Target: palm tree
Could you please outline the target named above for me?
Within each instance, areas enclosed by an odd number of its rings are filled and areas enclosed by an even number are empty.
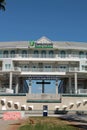
[[[0,10],[4,10],[5,12],[5,0],[0,0]]]

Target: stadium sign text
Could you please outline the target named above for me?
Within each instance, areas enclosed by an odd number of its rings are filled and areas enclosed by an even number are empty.
[[[29,47],[32,48],[53,48],[53,43],[39,43],[32,41],[30,42],[29,43]]]

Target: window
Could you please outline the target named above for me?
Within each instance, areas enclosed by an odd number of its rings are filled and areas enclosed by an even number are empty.
[[[60,66],[60,71],[65,72],[66,70],[66,66]]]
[[[37,67],[35,66],[33,66],[32,69],[32,71],[37,71]]]
[[[13,50],[10,52],[11,56],[11,57],[15,57],[15,51]]]
[[[22,68],[23,71],[28,71],[29,69],[28,65],[23,65]]]
[[[54,51],[53,53],[52,49],[50,52],[49,50],[49,57],[52,58],[53,58]]]
[[[87,66],[82,65],[82,70],[87,71]]]
[[[22,52],[22,57],[27,57],[27,52],[28,51],[24,50]]]
[[[49,72],[53,70],[52,69],[50,65],[46,65],[45,67],[45,71]]]
[[[0,51],[0,58],[2,58],[2,51]]]
[[[84,58],[84,52],[80,51],[79,54],[79,58]]]
[[[28,67],[27,66],[26,64],[24,67],[25,72],[26,71]]]
[[[4,51],[4,58],[8,58],[8,51]]]
[[[8,70],[11,68],[11,64],[5,64],[5,69]]]
[[[86,53],[86,59],[87,57],[87,51]]]
[[[39,55],[38,50],[35,50],[34,53],[34,57],[39,57]]]
[[[61,51],[60,54],[61,54],[61,58],[65,58],[65,53],[66,55],[65,51]]]
[[[46,51],[44,49],[41,53],[41,57],[44,58],[46,57]]]

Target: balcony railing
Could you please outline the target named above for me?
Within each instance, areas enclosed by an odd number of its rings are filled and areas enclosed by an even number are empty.
[[[73,67],[67,68],[40,68],[36,67],[38,68],[21,68],[21,71],[30,72],[75,72],[79,71],[79,68],[78,67],[74,68]]]
[[[78,67],[71,67],[67,68],[69,67],[64,68],[58,67],[57,68],[53,67],[49,68],[46,68],[42,67],[44,68],[36,67],[37,68],[29,67],[25,67],[27,68],[21,67],[16,67],[5,69],[4,67],[4,70],[1,68],[3,67],[0,67],[0,71],[11,71],[20,72],[80,72],[80,68]],[[85,70],[81,70],[82,73],[84,71],[87,72],[87,69],[83,69]]]
[[[78,94],[87,94],[87,89],[78,89]]]
[[[0,57],[1,58],[63,58],[61,59],[65,58],[63,59],[68,58],[76,58],[83,59],[87,59],[87,56],[85,56],[87,55],[81,56],[77,54],[67,54],[63,55],[59,54],[50,54],[52,55],[48,54],[43,55],[41,54],[2,54]]]
[[[21,72],[21,68],[19,67],[11,67],[13,68],[8,68],[4,69],[6,68],[2,69],[0,70],[2,71],[7,71],[8,73],[8,71]]]
[[[21,71],[21,68],[19,67],[15,67],[14,66],[13,71]]]
[[[0,93],[6,93],[6,88],[1,88],[0,86]]]
[[[78,67],[70,67],[69,70],[69,72],[73,72],[80,71],[80,68]]]

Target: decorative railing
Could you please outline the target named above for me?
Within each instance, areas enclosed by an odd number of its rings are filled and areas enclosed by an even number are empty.
[[[80,68],[79,67],[70,67],[68,68],[67,66],[66,68],[60,68],[59,66],[58,68],[51,67],[51,68],[45,68],[43,67],[43,68],[40,68],[40,67],[35,67],[34,69],[33,67],[25,67],[25,68],[24,67],[13,67],[13,68],[4,69],[4,70],[2,69],[2,67],[0,67],[0,71],[19,71],[19,72],[80,72]],[[85,69],[84,71],[87,71],[87,69]],[[83,70],[82,71],[83,71]]]
[[[70,67],[69,70],[69,72],[75,72],[80,70],[80,68],[78,67]]]
[[[74,68],[75,67],[65,68],[41,68],[35,67],[37,68],[21,68],[21,71],[29,72],[27,71],[32,72],[75,72],[79,71],[79,68],[78,67]]]
[[[6,68],[2,69],[2,67],[0,70],[3,71],[8,71],[6,72],[11,71],[16,71],[21,72],[21,68],[19,67],[11,67],[13,68],[8,68],[4,69]]]
[[[0,58],[63,58],[61,59],[66,58],[72,58],[83,59],[87,59],[87,56],[86,55],[82,56],[81,56],[78,54],[62,54],[64,55],[60,54],[40,54],[42,53],[36,54],[30,54],[26,53],[28,54],[4,54],[0,55]]]
[[[1,88],[0,86],[0,93],[6,93],[6,88]]]
[[[78,89],[78,94],[87,94],[87,89]]]

